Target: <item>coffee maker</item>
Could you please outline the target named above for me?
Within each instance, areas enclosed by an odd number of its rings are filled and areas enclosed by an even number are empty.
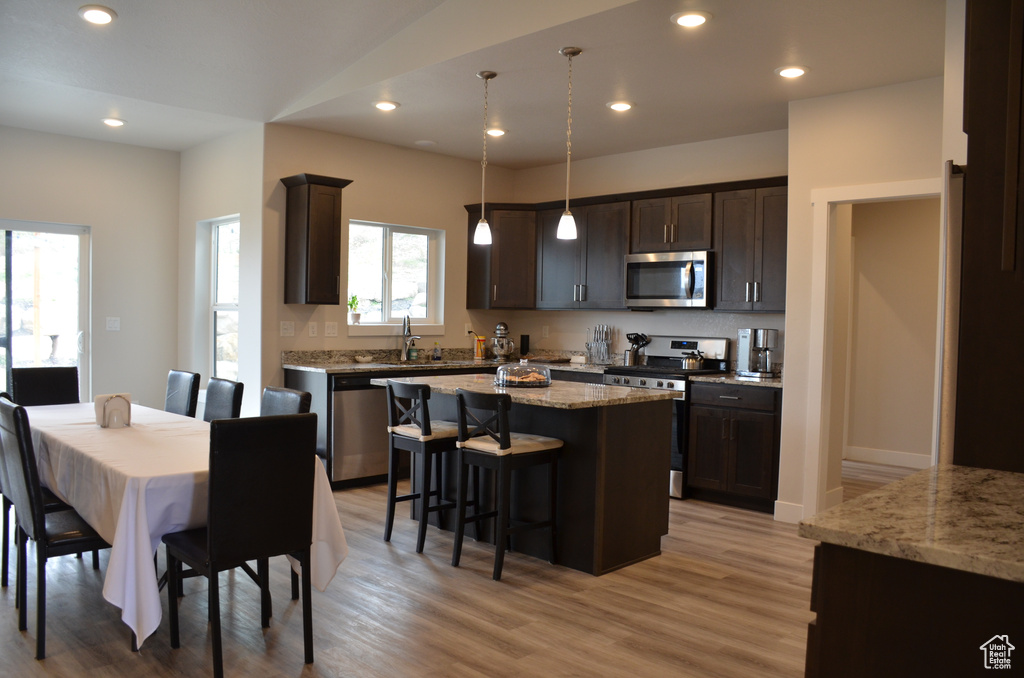
[[[772,378],[778,375],[778,366],[776,354],[778,339],[778,330],[772,329],[739,329],[737,343],[737,362],[736,375],[741,377],[758,378]]]

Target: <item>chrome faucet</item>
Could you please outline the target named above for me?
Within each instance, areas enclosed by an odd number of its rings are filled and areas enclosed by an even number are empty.
[[[405,316],[403,320],[403,342],[401,351],[400,360],[402,362],[408,361],[409,357],[409,351],[411,346],[416,339],[421,339],[421,337],[417,335],[413,335],[411,329],[411,325],[409,317]]]

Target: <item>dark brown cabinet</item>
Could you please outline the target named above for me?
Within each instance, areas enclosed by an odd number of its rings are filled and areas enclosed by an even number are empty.
[[[473,243],[473,233],[479,218],[479,212],[469,214],[469,235],[467,269],[467,309],[515,308],[532,309],[535,303],[536,277],[536,212],[532,210],[517,210],[496,209],[489,211],[488,219],[492,237],[492,245],[478,245]]]
[[[630,206],[629,201],[580,207],[572,210],[577,223],[578,237],[574,240],[560,240],[556,238],[557,224],[564,210],[560,209],[542,210],[538,216],[536,309],[624,309],[624,257],[627,252]]]
[[[716,256],[715,272],[717,294],[715,310],[785,312],[785,303],[788,187],[780,186],[767,188],[749,189],[716,193],[714,197],[714,213]]]
[[[670,197],[642,199],[633,202],[630,247],[632,253],[710,249],[712,245],[712,195],[708,193]]]
[[[311,174],[300,174],[281,179],[287,190],[285,261],[285,304],[340,304],[341,199],[342,189],[352,181]]]
[[[686,496],[770,512],[777,494],[781,392],[779,388],[697,383],[690,384],[689,431],[685,478]]]

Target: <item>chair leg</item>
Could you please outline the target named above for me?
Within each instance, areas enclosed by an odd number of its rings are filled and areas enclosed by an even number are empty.
[[[92,565],[94,570],[99,570],[99,554],[98,550],[92,550]]]
[[[502,458],[499,462],[496,481],[497,485],[497,508],[495,546],[495,558],[493,574],[494,581],[500,580],[505,552],[507,547],[507,533],[509,525],[510,513],[511,473],[506,460]]]
[[[452,559],[451,563],[455,568],[459,565],[465,528],[468,474],[468,469],[464,462],[464,453],[460,448],[457,452],[457,462],[458,472],[456,506],[456,521]]]
[[[168,581],[167,585],[170,634],[170,643],[172,648],[176,649],[180,647],[179,634],[178,601],[178,595],[180,568],[177,560],[168,547],[167,552],[167,569]]]
[[[26,544],[27,536],[19,526],[17,530],[18,549],[17,556],[16,591],[17,603],[19,610],[19,631],[27,631],[27,555]]]
[[[270,625],[270,618],[272,614],[271,607],[272,603],[269,588],[269,558],[261,558],[257,560],[257,571],[261,592],[261,623],[263,628],[268,628]]]
[[[215,678],[223,678],[223,658],[221,636],[221,622],[219,604],[219,572],[211,572],[209,579],[209,605],[212,641],[212,646]]]
[[[549,466],[550,470],[549,481],[549,509],[550,531],[550,556],[549,561],[552,565],[556,563],[556,547],[557,543],[556,532],[557,495],[558,473],[558,457],[556,452],[552,457]]]
[[[46,549],[42,543],[37,542],[36,548],[37,558],[37,644],[36,659],[39,660],[45,659],[45,632],[46,616],[45,612],[46,594],[46,580],[45,576],[46,562]]]
[[[9,560],[10,510],[12,503],[6,496],[3,496],[2,501],[3,514],[2,519],[2,557],[2,565],[0,565],[0,586],[4,587],[8,587]]]
[[[304,555],[301,562],[302,578],[304,654],[304,660],[306,664],[313,663],[313,643],[312,620],[311,593],[311,577],[310,566],[311,556],[308,550]]]
[[[393,527],[397,492],[398,472],[398,450],[391,443],[389,451],[387,492],[386,519],[385,526],[384,541],[390,541]]]
[[[419,496],[420,512],[420,519],[418,529],[416,551],[418,553],[422,553],[424,547],[428,520],[431,491],[431,455],[424,450],[421,455],[421,467]]]
[[[297,573],[291,568],[291,600],[299,600],[299,577]]]

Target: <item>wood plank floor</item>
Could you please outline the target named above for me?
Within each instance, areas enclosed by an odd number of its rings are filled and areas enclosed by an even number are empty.
[[[221,577],[225,668],[228,676],[428,677],[547,676],[802,677],[814,544],[797,536],[796,526],[777,522],[767,515],[694,501],[671,501],[670,532],[663,540],[663,555],[599,578],[514,553],[507,556],[502,582],[490,580],[493,550],[468,538],[459,569],[450,567],[451,535],[431,527],[424,555],[414,553],[415,525],[406,517],[397,518],[392,543],[383,543],[384,487],[376,486],[335,493],[351,552],[326,592],[313,591],[315,664],[302,662],[301,607],[290,601],[287,568],[283,558],[272,563],[275,614],[269,630],[260,629],[257,590],[244,575],[226,574]],[[48,565],[47,660],[35,661],[34,578],[30,578],[29,632],[18,632],[13,585],[0,591],[0,675],[90,677],[210,675],[211,667],[205,580],[189,579],[181,606],[182,648],[170,650],[166,618],[137,654],[129,652],[130,636],[116,609],[101,598],[105,554],[96,573],[87,559],[57,558]]]

